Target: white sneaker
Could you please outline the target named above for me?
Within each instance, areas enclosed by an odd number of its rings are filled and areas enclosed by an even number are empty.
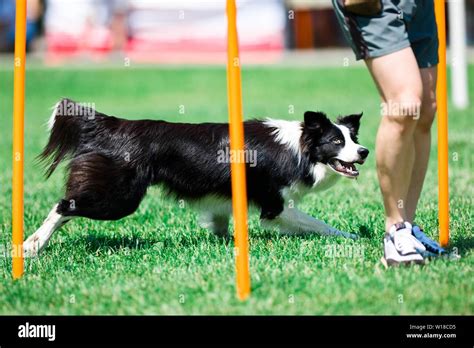
[[[397,265],[401,263],[423,263],[424,261],[423,257],[420,253],[426,250],[424,246],[415,238],[411,235],[411,224],[406,222],[404,223],[399,223],[392,226],[384,238],[384,257],[381,261],[388,266]]]
[[[389,234],[397,250],[400,255],[407,255],[415,253],[421,253],[427,250],[426,249],[425,246],[417,239],[413,236],[412,231],[412,225],[407,222],[403,222],[392,225],[389,231]]]

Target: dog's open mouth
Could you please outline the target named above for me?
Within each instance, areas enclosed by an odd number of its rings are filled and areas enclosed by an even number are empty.
[[[355,166],[354,163],[350,163],[339,160],[339,159],[334,158],[330,160],[329,160],[328,164],[332,169],[341,174],[348,177],[357,177],[359,174],[359,172]]]

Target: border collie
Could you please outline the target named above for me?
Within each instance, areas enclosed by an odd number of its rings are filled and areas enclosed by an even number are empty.
[[[34,256],[46,246],[53,232],[75,216],[99,220],[117,220],[134,213],[150,186],[160,184],[176,197],[186,200],[202,211],[200,224],[220,236],[227,237],[231,205],[230,162],[235,157],[229,150],[228,123],[185,124],[153,120],[127,120],[105,115],[92,108],[64,98],[55,107],[49,123],[50,139],[39,158],[49,165],[46,174],[48,178],[63,160],[69,161],[65,196],[53,208],[41,227],[24,242],[25,256]],[[259,209],[262,226],[277,227],[284,234],[309,234],[332,235],[356,238],[353,234],[342,232],[296,209],[296,201],[310,191],[327,189],[340,177],[354,178],[360,175],[354,164],[362,164],[368,155],[368,149],[358,144],[357,137],[362,114],[354,114],[338,118],[336,123],[331,122],[324,113],[308,111],[304,113],[304,122],[268,119],[245,121],[245,152],[253,154],[253,160],[246,163],[248,200],[250,205]]]

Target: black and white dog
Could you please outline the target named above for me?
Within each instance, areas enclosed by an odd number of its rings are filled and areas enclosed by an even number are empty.
[[[65,197],[55,205],[41,227],[24,242],[25,256],[34,256],[46,246],[53,232],[75,216],[99,220],[117,220],[134,213],[150,185],[163,184],[170,193],[193,204],[202,211],[201,225],[226,238],[231,210],[230,162],[234,156],[229,150],[228,124],[222,123],[189,124],[150,120],[127,120],[105,115],[91,108],[64,98],[55,106],[50,122],[50,139],[40,157],[48,163],[48,178],[63,160],[69,160]],[[355,178],[360,174],[353,163],[363,163],[369,153],[368,149],[358,144],[357,137],[362,113],[339,117],[337,123],[332,123],[324,113],[307,111],[304,115],[304,122],[267,119],[247,121],[244,125],[246,154],[251,154],[252,161],[247,161],[247,191],[250,205],[259,209],[263,226],[278,227],[283,234],[305,234],[338,235],[354,238],[353,234],[342,232],[298,210],[294,203],[307,192],[329,188],[341,176]]]

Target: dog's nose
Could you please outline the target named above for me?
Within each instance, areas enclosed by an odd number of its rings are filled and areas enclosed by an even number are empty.
[[[369,153],[369,150],[366,148],[361,147],[358,149],[358,153],[362,159],[368,158],[367,157]]]

